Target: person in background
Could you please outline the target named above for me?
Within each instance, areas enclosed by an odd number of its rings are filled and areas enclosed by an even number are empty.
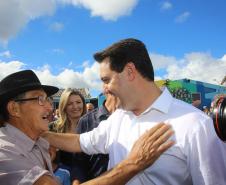
[[[60,168],[59,164],[59,160],[58,149],[57,149],[53,146],[50,145],[49,148],[49,152],[52,164],[52,166],[54,174],[59,180],[62,185],[71,185],[70,174],[71,173],[67,170],[62,168]]]
[[[200,104],[201,104],[201,100],[194,100],[192,103],[193,106],[197,108],[199,108]]]
[[[210,116],[210,110],[207,106],[203,106],[203,112],[208,115]]]
[[[120,106],[120,102],[118,98],[113,95],[109,94],[106,94],[106,99],[101,106],[86,114],[80,119],[77,128],[77,133],[81,134],[82,133],[90,131],[97,127],[101,121],[105,120]],[[84,171],[86,175],[86,181],[97,177],[107,170],[109,156],[106,154],[87,155],[83,153],[82,155],[81,153],[81,159],[83,158],[84,163],[83,164]]]
[[[85,100],[81,93],[79,91],[69,88],[67,88],[62,92],[59,103],[59,109],[58,107],[59,113],[59,117],[57,121],[55,122],[54,127],[57,132],[64,133],[74,133],[76,130],[77,125],[79,120],[86,112]]]
[[[109,154],[109,169],[113,167],[127,157],[135,140],[141,136],[147,129],[151,128],[160,122],[164,122],[172,126],[175,133],[174,140],[176,144],[164,153],[160,157],[153,165],[137,175],[128,182],[127,185],[146,185],[150,184],[165,185],[192,185],[222,185],[226,183],[226,178],[225,174],[226,170],[226,145],[218,139],[213,126],[213,122],[211,118],[195,107],[180,100],[174,98],[166,88],[162,92],[154,81],[154,72],[151,60],[148,52],[144,43],[137,39],[129,38],[115,43],[102,51],[98,52],[94,55],[95,60],[100,63],[100,77],[103,83],[104,92],[112,94],[120,99],[121,105],[108,119],[101,122],[98,127],[89,132],[78,135],[74,134],[68,135],[57,135],[51,132],[46,136],[51,144],[55,144],[57,147],[72,151],[82,151],[88,154],[95,154],[100,153]]]
[[[49,148],[49,152],[51,160],[53,170],[54,174],[58,179],[62,185],[71,185],[70,172],[66,169],[61,168],[59,164],[59,150],[55,147],[50,145]],[[51,122],[49,125],[49,131],[53,131],[54,132],[53,126],[54,122]]]
[[[94,106],[91,102],[87,103],[86,104],[86,108],[87,112],[88,112],[92,111],[95,107]]]
[[[54,112],[54,121],[55,121],[59,119],[59,109],[57,107]]]
[[[76,133],[76,130],[79,119],[86,113],[86,107],[85,100],[81,93],[79,91],[69,88],[63,91],[60,98],[59,105],[59,116],[58,120],[55,121],[51,127],[57,132],[60,133]],[[59,158],[60,167],[69,170],[69,171],[71,175],[71,181],[75,180],[76,179],[80,181],[81,182],[83,182],[84,176],[83,164],[81,163],[80,156],[79,154],[71,153],[72,152],[59,151],[60,160]]]

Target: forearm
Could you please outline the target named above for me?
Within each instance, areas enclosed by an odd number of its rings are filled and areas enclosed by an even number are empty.
[[[56,181],[57,180],[52,177],[53,176],[46,175],[44,175],[40,177],[34,184],[35,185],[61,185]]]
[[[79,135],[77,134],[61,133],[47,132],[42,135],[42,137],[49,141],[50,145],[51,145],[62,150],[69,152],[81,152],[80,144],[79,139]]]
[[[140,171],[139,167],[135,162],[128,159],[126,159],[120,163],[110,171],[99,177],[84,183],[81,184],[84,185],[115,185],[115,184],[119,185],[123,185],[127,183],[130,179]]]

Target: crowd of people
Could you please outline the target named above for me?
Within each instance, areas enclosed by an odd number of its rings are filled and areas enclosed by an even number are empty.
[[[100,65],[100,76],[103,83],[103,89],[106,99],[101,106],[96,108],[90,103],[86,103],[80,92],[69,88],[64,90],[60,97],[59,106],[55,111],[54,117],[51,96],[57,92],[59,88],[52,86],[42,85],[34,72],[30,70],[20,71],[5,77],[0,83],[0,182],[7,185],[16,184],[53,185],[57,184],[70,185],[84,184],[91,185],[146,185],[150,184],[165,185],[221,185],[226,184],[226,146],[216,135],[211,117],[193,106],[174,98],[165,87],[162,91],[154,82],[154,69],[145,45],[137,39],[125,39],[115,43],[103,50],[94,54],[94,58]]]

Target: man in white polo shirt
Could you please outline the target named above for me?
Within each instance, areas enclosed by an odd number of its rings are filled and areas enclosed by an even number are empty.
[[[154,127],[157,123],[162,122],[170,124],[174,130],[175,134],[173,138],[176,144],[160,156],[160,157],[154,164],[131,179],[127,184],[130,185],[210,185],[221,185],[226,184],[226,145],[218,139],[215,133],[211,118],[193,106],[172,97],[167,88],[162,91],[154,84],[154,74],[152,64],[145,46],[141,41],[134,39],[125,39],[114,44],[102,51],[95,54],[94,57],[100,64],[100,77],[104,84],[103,87],[105,92],[119,97],[122,107],[118,109],[105,121],[101,122],[97,128],[90,132],[79,135],[81,136],[62,137],[50,137],[50,141],[65,149],[77,151],[81,150],[87,154],[102,153],[109,153],[109,168],[111,168],[120,162],[128,155],[135,140],[148,129]],[[78,148],[75,143],[80,144]]]

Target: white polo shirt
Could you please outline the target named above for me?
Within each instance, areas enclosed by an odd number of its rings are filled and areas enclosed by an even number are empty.
[[[125,111],[121,109],[116,110],[107,120],[101,122],[99,126],[91,132],[85,133],[80,135],[80,144],[83,151],[88,154],[101,153],[109,153],[109,168],[113,167],[121,161],[126,158],[134,143],[145,131],[160,122],[163,122],[171,124],[176,134],[172,137],[176,142],[176,144],[168,150],[151,166],[137,175],[128,182],[127,185],[222,185],[226,184],[226,144],[219,140],[216,136],[211,118],[206,115],[202,112],[191,105],[179,100],[173,98],[167,89],[165,89],[157,100],[146,110],[142,114],[138,116],[129,111]]]

